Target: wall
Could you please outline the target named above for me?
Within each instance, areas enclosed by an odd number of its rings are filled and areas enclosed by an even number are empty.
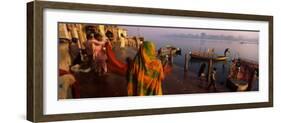
[[[26,99],[26,7],[25,3],[29,1],[17,0],[8,0],[1,2],[1,21],[0,25],[1,37],[1,46],[0,44],[1,56],[0,64],[1,72],[1,87],[0,91],[1,103],[0,107],[1,111],[1,115],[0,122],[20,123],[29,121],[25,121]],[[207,11],[226,12],[251,14],[274,15],[274,45],[275,49],[274,62],[279,63],[281,62],[280,56],[278,56],[278,52],[281,52],[280,44],[281,36],[277,34],[281,34],[281,23],[280,4],[277,0],[196,0],[134,0],[134,2],[131,0],[81,0],[84,1],[90,1],[99,4],[122,5],[165,8],[193,10]],[[281,64],[275,64],[274,67],[275,74],[274,83],[275,88],[274,89],[274,108],[248,109],[242,110],[220,111],[193,113],[187,113],[167,115],[144,116],[136,117],[114,118],[92,120],[68,121],[69,123],[76,122],[91,123],[93,122],[98,123],[121,122],[125,123],[136,122],[185,122],[191,123],[196,122],[214,122],[221,123],[226,122],[230,123],[243,122],[266,122],[270,120],[275,121],[281,120],[280,116],[281,98],[281,85],[278,79],[279,71]]]

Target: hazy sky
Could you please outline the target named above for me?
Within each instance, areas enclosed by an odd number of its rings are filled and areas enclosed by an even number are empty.
[[[198,50],[203,49],[214,48],[216,49],[216,53],[221,54],[223,54],[225,48],[230,48],[232,53],[237,55],[238,53],[239,57],[250,59],[256,61],[258,61],[258,43],[259,32],[255,31],[244,31],[222,30],[200,29],[177,28],[150,27],[125,26],[120,26],[121,28],[125,28],[129,32],[127,32],[129,36],[139,36],[137,35],[143,36],[146,41],[152,41],[156,44],[157,48],[163,47],[164,46],[168,44],[180,48],[182,48],[185,53],[189,47],[193,50]],[[258,42],[253,44],[240,44],[240,41],[234,41],[237,43],[233,43],[233,41],[225,40],[227,41],[222,40],[210,41],[204,42],[187,38],[185,35],[190,34],[196,35],[194,34],[200,35],[201,33],[205,33],[208,35],[217,35],[232,36],[238,38],[239,36],[243,37],[243,41],[248,41],[244,39],[253,39],[250,41],[254,42]]]
[[[164,40],[164,37],[169,37],[181,35],[192,34],[196,34],[205,33],[209,35],[222,35],[238,37],[241,36],[244,38],[249,39],[258,39],[259,34],[258,32],[250,31],[240,31],[222,30],[216,30],[198,29],[179,28],[172,28],[154,27],[146,27],[128,26],[119,26],[128,30],[128,35],[131,36],[138,36],[138,34],[148,40]]]

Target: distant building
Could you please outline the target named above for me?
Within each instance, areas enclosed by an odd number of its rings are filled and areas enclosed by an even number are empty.
[[[133,47],[137,49],[138,49],[144,40],[144,37],[134,36],[129,37],[126,29],[118,27],[119,26],[113,25],[107,25],[87,24],[73,24],[63,23],[59,23],[59,38],[62,39],[70,40],[74,38],[79,39],[79,47],[83,49],[85,46],[87,40],[87,36],[88,36],[93,33],[94,34],[98,33],[102,35],[104,38],[105,40],[106,38],[110,39],[111,43],[115,45],[116,46],[123,48],[128,47]]]
[[[118,36],[120,44],[120,48],[126,48],[124,47],[128,44],[128,40],[126,39],[127,37],[127,30],[126,30],[122,28],[118,28]]]

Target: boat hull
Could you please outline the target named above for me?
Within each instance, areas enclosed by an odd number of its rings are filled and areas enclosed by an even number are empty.
[[[191,58],[195,59],[204,60],[212,60],[210,59],[217,61],[223,61],[227,60],[228,57],[224,56],[219,56],[213,57],[205,55],[204,57],[204,55],[194,54],[190,54]]]

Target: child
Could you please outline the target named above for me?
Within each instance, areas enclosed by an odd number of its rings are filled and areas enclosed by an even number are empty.
[[[216,79],[216,68],[213,68],[213,70],[211,74],[211,77],[210,82],[208,86],[208,88],[209,90],[212,85],[214,87],[214,91],[216,91],[216,83],[215,85]]]

